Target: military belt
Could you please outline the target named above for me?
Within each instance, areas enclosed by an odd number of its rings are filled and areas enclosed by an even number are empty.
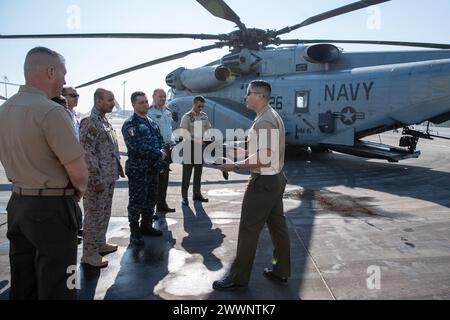
[[[28,189],[22,188],[15,186],[14,185],[12,190],[13,192],[22,196],[71,196],[75,195],[75,190],[71,188],[57,189],[56,188],[50,189]]]

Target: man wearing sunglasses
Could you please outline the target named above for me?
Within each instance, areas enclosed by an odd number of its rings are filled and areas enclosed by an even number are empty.
[[[187,130],[187,137],[191,140],[186,142],[190,144],[190,156],[183,156],[182,188],[182,205],[189,206],[187,195],[192,172],[194,169],[193,194],[193,201],[208,202],[208,199],[203,197],[201,193],[201,179],[203,164],[203,159],[202,155],[203,151],[202,144],[203,143],[202,138],[204,133],[211,128],[211,124],[206,113],[202,111],[204,109],[205,99],[201,96],[197,96],[193,98],[192,106],[192,110],[183,115],[180,125],[180,128]],[[195,128],[201,128],[201,132],[195,132]],[[197,141],[199,136],[201,141]]]
[[[287,180],[283,172],[285,149],[285,128],[282,118],[270,105],[271,89],[270,83],[262,80],[254,80],[249,85],[245,96],[247,108],[255,112],[256,116],[249,132],[249,141],[248,156],[245,160],[235,163],[229,163],[221,164],[218,168],[225,172],[243,169],[250,169],[251,175],[247,188],[244,195],[241,211],[241,217],[238,234],[236,257],[227,276],[220,280],[214,281],[213,286],[214,290],[224,290],[245,289],[248,285],[257,247],[258,240],[263,227],[267,224],[272,240],[274,248],[272,262],[272,267],[265,268],[263,272],[264,276],[280,284],[286,284],[290,275],[290,240],[283,205],[283,195]]]
[[[79,138],[79,122],[77,118],[76,113],[73,109],[78,105],[78,101],[79,95],[74,87],[64,87],[62,93],[62,95],[66,98],[67,104],[67,109],[70,113],[74,129],[75,129],[77,136],[78,140]]]

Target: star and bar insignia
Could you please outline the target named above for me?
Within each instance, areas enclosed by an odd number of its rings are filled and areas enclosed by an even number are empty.
[[[129,131],[127,131],[129,136],[134,137],[135,136],[135,132],[133,127],[132,127],[127,130]]]

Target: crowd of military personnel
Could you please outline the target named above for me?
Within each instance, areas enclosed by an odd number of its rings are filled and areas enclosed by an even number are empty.
[[[153,90],[151,106],[145,93],[140,91],[132,93],[131,98],[134,114],[124,122],[121,130],[127,149],[128,158],[123,171],[116,134],[106,115],[114,109],[114,93],[100,88],[94,92],[94,105],[89,115],[78,122],[74,109],[77,105],[79,95],[74,87],[64,87],[66,70],[64,58],[56,52],[44,47],[35,47],[27,53],[24,66],[26,84],[0,107],[0,158],[8,178],[13,184],[12,195],[7,207],[8,219],[7,236],[10,242],[11,288],[11,299],[76,299],[76,289],[67,284],[71,270],[76,272],[77,256],[77,236],[82,236],[83,248],[82,263],[95,267],[106,267],[108,262],[104,255],[116,251],[119,246],[106,242],[106,234],[110,219],[115,182],[121,177],[128,176],[129,192],[128,215],[130,230],[130,245],[144,246],[143,236],[162,236],[162,231],[154,228],[152,224],[157,217],[154,211],[175,212],[166,202],[172,149],[176,143],[172,130],[172,117],[165,105],[166,93],[160,88]],[[269,105],[271,85],[263,81],[252,81],[247,90],[247,107],[257,113],[252,129],[259,135],[259,129],[280,130],[280,138],[271,143],[279,147],[264,149],[266,156],[277,161],[263,161],[258,149],[252,154],[247,151],[247,157],[238,163],[230,161],[216,167],[224,172],[248,168],[252,174],[243,201],[241,222],[239,228],[237,255],[228,277],[214,282],[213,288],[219,290],[239,289],[247,286],[259,235],[263,226],[268,224],[274,243],[273,267],[264,269],[264,276],[285,284],[290,273],[289,239],[283,211],[282,196],[286,182],[282,169],[284,161],[284,126],[280,117]],[[192,140],[188,142],[192,157],[198,141],[194,138],[194,127],[201,127],[203,133],[212,126],[203,110],[206,101],[201,95],[193,98],[192,109],[183,116],[180,127],[187,131]],[[207,202],[200,191],[202,160],[198,163],[191,161],[183,161],[182,206],[190,205],[187,197],[192,170],[194,174],[193,201]],[[84,220],[78,203],[83,198]],[[257,138],[249,136],[250,142]]]

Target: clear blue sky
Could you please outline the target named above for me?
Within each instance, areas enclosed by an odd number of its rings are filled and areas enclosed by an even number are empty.
[[[233,23],[214,17],[194,0],[173,0],[165,1],[143,0],[73,0],[69,1],[39,0],[0,0],[0,33],[6,34],[130,32],[169,33],[227,33],[235,30]],[[65,56],[68,73],[66,79],[69,84],[77,85],[118,70],[178,52],[212,44],[214,41],[190,40],[136,40],[60,39],[42,40],[0,40],[0,82],[5,75],[12,83],[24,83],[22,68],[23,61],[27,51],[38,44],[54,49]],[[450,43],[449,0],[412,0],[393,0],[378,6],[381,20],[378,28],[369,27],[374,12],[364,9],[302,28],[282,37],[292,39],[296,38],[311,39],[315,38],[385,40]],[[261,1],[257,6],[254,1],[225,0],[241,18],[247,27],[255,27],[263,29],[278,29],[298,23],[311,16],[353,2],[353,0],[321,0],[315,1],[295,0]],[[141,90],[150,94],[155,87],[166,87],[164,79],[168,73],[179,67],[194,68],[215,60],[227,53],[227,49],[220,49],[194,55],[131,73],[79,90],[81,96],[78,111],[87,112],[92,106],[92,95],[98,86],[114,91],[117,100],[122,104],[123,96],[123,83],[126,79],[126,107],[130,109],[129,96],[132,91]],[[339,45],[347,51],[358,50],[384,50],[386,47]],[[16,87],[8,87],[8,96],[16,91]],[[0,95],[5,95],[5,88],[0,84]],[[388,50],[398,50],[398,47],[389,47]]]

